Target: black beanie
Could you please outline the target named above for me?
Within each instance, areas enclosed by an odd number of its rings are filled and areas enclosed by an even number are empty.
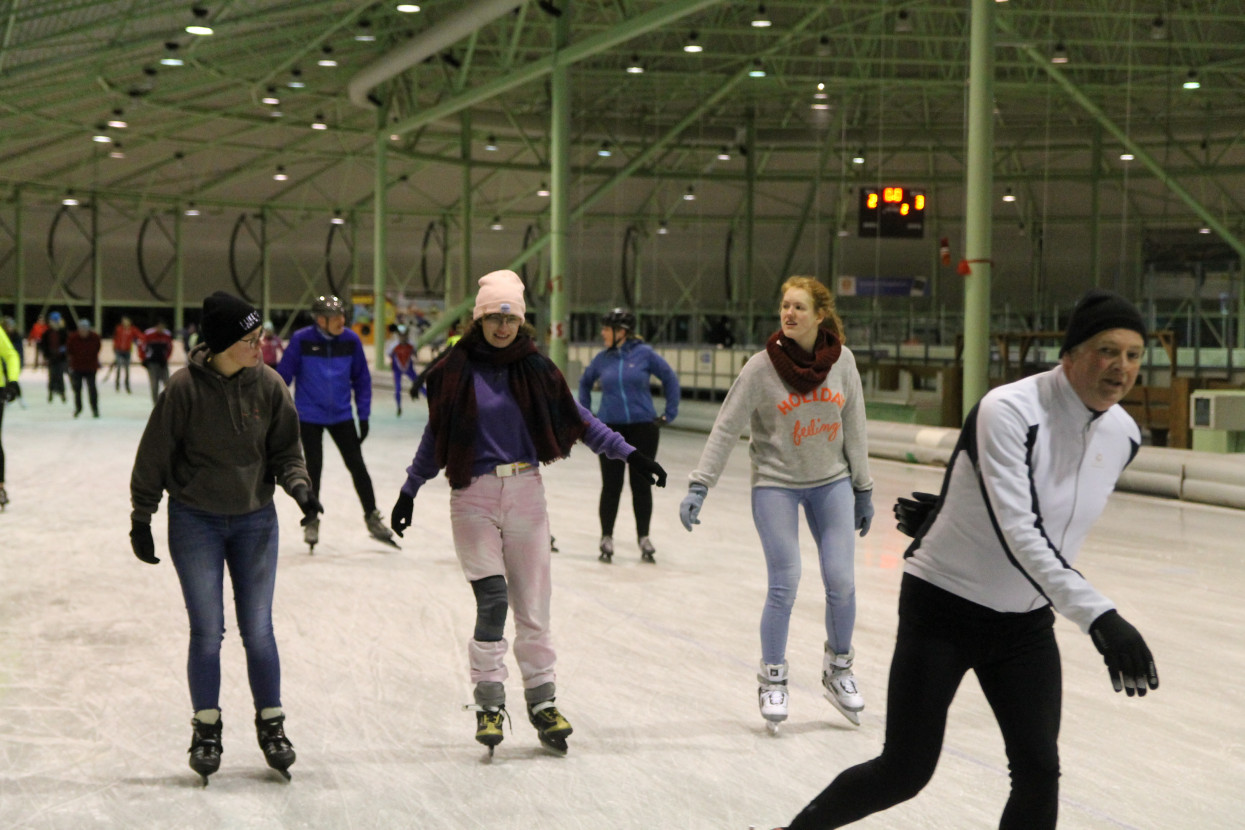
[[[1078,302],[1070,318],[1060,353],[1061,357],[1076,346],[1103,331],[1120,328],[1136,331],[1145,339],[1147,333],[1145,323],[1138,309],[1131,303],[1113,292],[1095,288],[1086,292]]]
[[[247,334],[261,325],[261,319],[258,310],[242,299],[222,291],[218,291],[203,300],[203,311],[201,323],[202,337],[209,349],[216,355],[221,353],[240,340]]]

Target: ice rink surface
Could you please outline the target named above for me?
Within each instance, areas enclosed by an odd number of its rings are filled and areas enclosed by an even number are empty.
[[[292,499],[277,494],[282,533],[275,611],[288,733],[299,753],[289,785],[267,769],[255,741],[243,655],[230,608],[223,660],[224,763],[205,790],[186,764],[191,712],[185,677],[187,622],[165,538],[166,500],[154,522],[160,566],[139,563],[128,550],[129,474],[151,401],[140,369],[129,397],[101,382],[102,418],[72,418],[72,404],[48,403],[41,373],[23,375],[26,406],[8,405],[3,426],[11,503],[0,517],[0,828],[395,828],[564,830],[769,828],[786,822],[841,770],[880,752],[904,538],[894,529],[889,507],[900,493],[938,488],[941,469],[874,460],[876,523],[857,547],[857,676],[868,705],[854,728],[820,697],[823,596],[807,528],[801,528],[806,570],[790,628],[791,716],[777,737],[768,735],[757,710],[755,677],[766,575],[750,513],[746,445],[739,444],[693,535],[681,528],[676,511],[705,436],[667,429],[657,457],[671,474],[670,487],[655,494],[656,566],[640,563],[628,494],[624,490],[613,565],[597,562],[599,468],[586,447],[543,471],[555,538],[553,622],[558,655],[558,705],[575,728],[566,758],[542,750],[523,712],[521,681],[510,657],[510,727],[492,762],[475,740],[465,648],[474,620],[473,598],[453,555],[445,478],[432,481],[415,501],[415,522],[396,552],[370,539],[341,457],[326,439],[321,545],[309,556]],[[1091,537],[1079,566],[1145,636],[1156,656],[1162,687],[1141,700],[1114,693],[1092,642],[1064,619],[1057,626],[1064,663],[1060,828],[1067,830],[1245,827],[1245,513],[1117,493]],[[1009,788],[1001,738],[971,674],[954,702],[938,773],[916,799],[853,826],[881,830],[995,828]],[[381,510],[387,517],[427,418],[422,402],[396,418],[391,392],[378,388],[365,453]]]

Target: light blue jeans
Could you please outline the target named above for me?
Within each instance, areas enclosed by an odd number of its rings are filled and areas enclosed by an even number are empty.
[[[227,566],[233,588],[236,616],[246,656],[249,682],[256,711],[280,705],[280,665],[271,619],[277,565],[278,527],[275,506],[271,503],[256,511],[241,515],[226,515],[200,510],[170,498],[168,526],[169,552],[180,581],[191,626],[187,672],[194,711],[219,708],[220,654],[225,629],[223,587],[224,571]]]
[[[798,532],[799,507],[803,505],[808,526],[816,543],[826,602],[825,619],[826,639],[835,653],[844,654],[850,649],[856,610],[854,576],[854,497],[850,479],[844,478],[823,486],[805,489],[757,487],[752,490],[752,512],[766,560],[768,576],[768,591],[760,627],[763,661],[767,664],[781,664],[785,659],[789,623],[801,574]]]

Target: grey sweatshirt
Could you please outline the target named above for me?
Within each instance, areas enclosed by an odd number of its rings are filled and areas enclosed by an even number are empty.
[[[188,357],[187,367],[174,373],[152,412],[138,448],[131,478],[132,520],[149,523],[166,489],[178,501],[199,509],[226,515],[242,515],[259,509],[273,500],[275,478],[289,494],[297,484],[312,485],[303,458],[297,413],[287,386],[275,371],[261,363],[226,378],[206,365],[207,347],[200,344]]]
[[[852,352],[845,346],[820,387],[802,396],[780,378],[765,350],[753,355],[744,366],[724,400],[697,467],[689,477],[690,481],[713,488],[745,426],[750,424],[751,485],[757,487],[813,488],[850,476],[854,490],[871,490],[873,486],[868,463],[865,408],[861,383]]]

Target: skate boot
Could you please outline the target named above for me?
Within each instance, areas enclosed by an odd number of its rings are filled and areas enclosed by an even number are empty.
[[[538,732],[538,738],[542,744],[558,753],[566,753],[568,748],[566,738],[573,733],[572,727],[556,708],[552,683],[548,683],[525,691],[529,720]]]
[[[851,722],[855,725],[860,725],[859,713],[864,707],[863,697],[860,693],[852,669],[854,658],[854,648],[850,648],[847,654],[835,654],[827,641],[823,661],[823,669],[822,682],[827,700]]]
[[[0,510],[3,510],[9,502],[9,497],[7,496],[7,492],[4,486],[0,484]]]
[[[768,732],[772,735],[778,735],[779,724],[788,718],[788,665],[786,661],[781,664],[767,664],[762,661],[757,678],[759,683],[758,694],[760,713],[765,720]]]
[[[393,539],[393,533],[385,524],[378,509],[374,509],[365,515],[365,522],[370,535],[374,538],[397,549],[401,549]]]
[[[612,557],[614,553],[614,544],[612,536],[606,535],[601,537],[599,548],[600,552],[599,556],[599,560],[607,564],[612,562]]]
[[[283,727],[285,717],[279,708],[261,710],[256,716],[255,722],[258,744],[263,752],[268,765],[288,781],[292,778],[287,769],[296,761],[296,755],[291,743],[285,735]],[[265,718],[261,715],[265,712],[277,714]]]
[[[504,703],[504,687],[500,682],[482,681],[476,685],[474,696],[476,703],[463,708],[476,711],[477,728],[475,739],[489,750],[489,758],[493,757],[495,747],[504,740],[503,723],[508,717]]]
[[[204,786],[208,786],[208,777],[219,769],[222,750],[222,723],[219,709],[197,711],[192,721],[192,740],[189,750],[189,765],[201,778]]]
[[[655,563],[655,548],[648,536],[642,536],[638,538],[638,543],[641,553],[642,562]]]
[[[303,526],[304,534],[304,542],[309,545],[312,553],[314,553],[314,548],[319,540],[319,530],[320,520],[317,518],[306,522]]]

